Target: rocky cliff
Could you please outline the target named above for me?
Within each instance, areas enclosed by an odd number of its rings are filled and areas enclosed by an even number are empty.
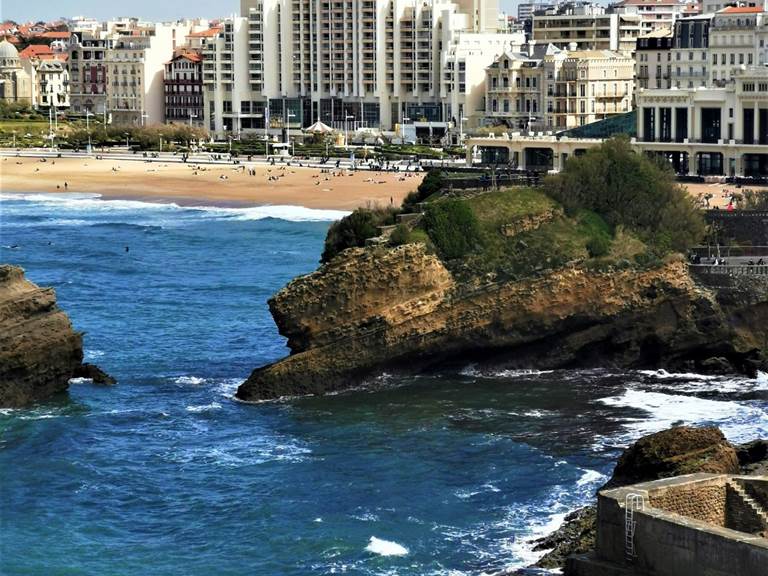
[[[0,407],[21,407],[67,389],[69,380],[77,376],[85,376],[100,380],[107,376],[92,365],[83,365],[82,334],[74,331],[67,315],[57,307],[55,294],[53,288],[41,288],[24,278],[24,273],[21,268],[0,264]]]
[[[350,387],[381,370],[423,370],[476,361],[512,368],[544,368],[600,366],[734,370],[753,373],[763,362],[762,350],[768,324],[768,303],[763,296],[731,294],[727,300],[692,279],[683,261],[671,261],[657,268],[596,271],[577,266],[561,268],[518,281],[458,283],[437,257],[426,253],[422,244],[407,244],[394,249],[382,247],[348,250],[315,272],[292,281],[268,303],[281,334],[288,338],[291,355],[276,363],[255,370],[238,391],[238,398],[249,401],[303,394],[318,394]]]

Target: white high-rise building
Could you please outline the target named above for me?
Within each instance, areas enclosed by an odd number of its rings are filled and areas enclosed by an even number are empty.
[[[482,105],[482,71],[495,57],[521,40],[520,35],[498,33],[497,0],[256,0],[241,0],[241,17],[229,19],[204,52],[204,66],[206,125],[216,133],[263,130],[266,120],[271,130],[298,129],[319,120],[340,129],[365,127],[391,129],[397,124],[424,121],[438,131],[447,129],[451,120],[466,116]]]

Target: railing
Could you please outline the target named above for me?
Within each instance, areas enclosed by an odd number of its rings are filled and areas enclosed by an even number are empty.
[[[763,258],[768,257],[768,246],[726,246],[714,247],[701,246],[696,247],[691,250],[694,254],[700,257],[713,257],[729,258],[734,257]]]
[[[694,273],[712,275],[743,276],[768,276],[768,265],[763,265],[759,266],[755,265],[726,265],[690,264],[689,266]]]

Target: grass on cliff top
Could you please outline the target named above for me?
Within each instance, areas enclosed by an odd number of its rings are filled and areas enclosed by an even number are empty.
[[[434,229],[426,229],[423,223],[409,234],[407,241],[424,243],[439,255],[450,269],[461,279],[490,275],[500,279],[528,277],[544,270],[558,268],[572,261],[585,261],[598,268],[621,257],[643,251],[644,244],[622,229],[614,231],[596,212],[581,210],[567,217],[558,203],[539,189],[517,187],[477,194],[470,194],[460,200],[446,198],[433,200],[434,205],[462,202],[468,206],[476,219],[477,237],[472,247],[460,257],[448,258],[440,246],[452,246],[451,239],[441,237],[453,233],[450,226]],[[504,225],[519,223],[529,217],[547,216],[554,213],[554,217],[533,229],[510,236],[503,234]]]

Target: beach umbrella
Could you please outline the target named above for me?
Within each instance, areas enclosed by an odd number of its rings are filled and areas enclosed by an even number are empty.
[[[307,132],[315,134],[328,134],[334,132],[334,129],[320,121],[318,121],[313,124],[304,130]]]

